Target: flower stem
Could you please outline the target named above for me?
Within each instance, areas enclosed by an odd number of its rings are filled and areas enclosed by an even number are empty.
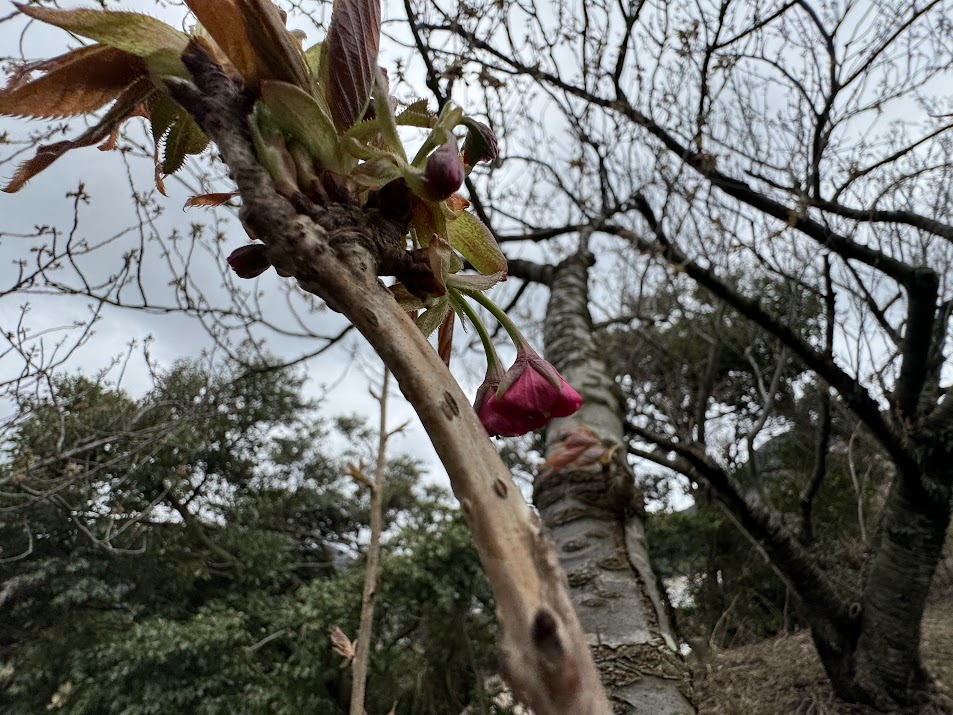
[[[491,338],[485,326],[476,311],[470,306],[465,297],[455,290],[451,289],[448,293],[451,303],[458,313],[462,313],[461,317],[466,317],[474,326],[481,340],[487,357],[488,367],[488,374],[500,370],[499,359]]]
[[[507,316],[505,312],[483,293],[481,291],[469,290],[464,290],[460,291],[479,303],[489,311],[500,323],[510,336],[518,350],[524,350],[529,347],[525,338],[511,319]]]

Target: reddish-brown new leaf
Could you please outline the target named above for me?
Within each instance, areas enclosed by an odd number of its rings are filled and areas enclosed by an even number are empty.
[[[381,17],[380,0],[334,0],[331,22],[322,48],[321,77],[327,99],[335,124],[339,131],[346,130],[360,119],[368,102],[379,71],[378,63]]]
[[[451,357],[454,325],[455,321],[455,313],[451,309],[438,329],[438,353],[444,364],[449,367]]]
[[[256,86],[261,78],[261,70],[245,27],[240,10],[234,0],[186,0],[186,4],[195,15],[199,22],[233,65],[248,86]]]
[[[113,127],[109,134],[98,148],[101,151],[110,151],[116,148],[118,144],[120,133],[120,127],[118,124]]]
[[[141,104],[147,101],[156,90],[153,84],[146,77],[136,81],[123,92],[110,110],[106,113],[98,124],[74,139],[39,147],[35,156],[21,165],[3,191],[9,193],[17,192],[32,178],[48,167],[57,159],[71,149],[91,146],[104,141],[108,142],[115,129],[131,116],[136,114]]]
[[[74,50],[47,61],[32,63],[16,74],[6,88],[0,91],[0,114],[15,116],[46,118],[81,115],[95,111],[116,98],[137,79],[147,75],[147,69],[143,60],[117,49],[102,45],[94,45]],[[31,81],[25,81],[31,72],[42,72],[43,76]]]
[[[237,196],[238,192],[225,192],[223,193],[210,193],[192,196],[185,203],[185,208],[200,207],[215,207],[223,205],[233,198]]]
[[[260,79],[272,79],[291,83],[310,93],[311,84],[306,62],[301,48],[286,28],[281,13],[271,0],[235,0],[240,14],[256,65],[256,71]]]

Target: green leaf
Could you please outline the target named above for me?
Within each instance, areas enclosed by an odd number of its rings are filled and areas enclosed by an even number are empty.
[[[490,275],[452,274],[447,276],[447,286],[462,290],[469,290],[486,291],[507,278],[504,272],[498,272]]]
[[[367,160],[378,158],[393,157],[391,152],[381,149],[376,148],[369,144],[361,142],[351,137],[344,137],[340,143],[340,147],[350,155],[358,159]]]
[[[210,141],[186,111],[173,101],[168,95],[159,94],[150,107],[150,117],[153,139],[157,147],[163,146],[162,161],[159,167],[164,174],[172,174],[181,167],[187,155],[201,153]]]
[[[424,335],[429,337],[443,322],[450,310],[450,302],[448,297],[441,298],[415,320],[418,327]]]
[[[354,124],[343,136],[355,139],[359,142],[367,143],[373,140],[380,132],[380,122],[376,119],[366,119]]]
[[[341,155],[337,134],[332,122],[315,98],[295,85],[284,82],[272,81],[264,81],[261,86],[262,99],[270,111],[271,115],[283,132],[300,143],[325,167],[339,173],[347,173],[354,164]]]
[[[298,190],[297,181],[297,172],[294,160],[287,148],[285,138],[266,105],[257,101],[253,110],[250,127],[258,158],[275,181],[276,190],[287,196]]]
[[[361,118],[368,103],[379,71],[378,58],[380,39],[381,13],[380,0],[335,0],[327,36],[323,44],[320,61],[321,83],[325,92],[335,125],[342,131],[346,130]]]
[[[451,245],[465,257],[481,274],[490,275],[501,273],[505,276],[507,271],[506,259],[489,229],[477,218],[467,212],[463,212],[455,219],[447,222],[447,237]]]
[[[394,154],[398,156],[406,164],[407,155],[398,133],[389,92],[389,86],[382,71],[378,69],[376,74],[373,98],[374,113],[379,125],[381,138]]]
[[[187,35],[152,17],[134,12],[82,9],[66,10],[17,4],[18,10],[31,17],[144,59],[152,70],[162,74],[188,75],[179,58],[187,45],[189,39]]]
[[[162,171],[166,174],[171,174],[177,171],[183,165],[186,155],[193,155],[201,153],[207,146],[209,142],[208,138],[194,121],[183,109],[179,113],[165,139],[163,153]]]
[[[319,42],[313,45],[304,52],[305,60],[313,79],[314,78],[318,77],[320,72],[320,62],[322,54],[322,47],[323,43]]]
[[[362,163],[350,174],[350,178],[363,187],[374,190],[382,187],[403,176],[403,171],[396,163],[393,157],[386,157],[376,157]]]
[[[315,99],[321,107],[324,114],[328,117],[332,116],[325,93],[324,87],[319,80],[321,76],[320,72],[322,58],[324,57],[324,43],[319,42],[314,45],[305,51],[304,55],[307,66],[311,76],[311,92]]]
[[[177,114],[182,110],[167,94],[157,94],[150,108],[150,121],[152,134],[154,142],[158,146],[164,137],[175,122]]]
[[[397,125],[402,126],[411,126],[423,128],[432,128],[436,122],[437,117],[435,113],[428,109],[427,101],[422,99],[414,102],[409,105],[402,111],[397,114],[395,120]]]

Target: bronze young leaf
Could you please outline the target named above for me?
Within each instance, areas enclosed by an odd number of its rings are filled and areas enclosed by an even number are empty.
[[[378,71],[378,56],[380,40],[380,0],[335,0],[328,34],[322,46],[320,66],[321,79],[335,124],[339,131],[345,131],[361,118],[370,99]]]

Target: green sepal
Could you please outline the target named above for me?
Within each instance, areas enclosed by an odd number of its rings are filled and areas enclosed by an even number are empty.
[[[423,177],[423,171],[409,164],[404,166],[403,175],[409,189],[417,196],[424,200],[432,203],[432,199],[429,196],[426,184]],[[442,235],[444,231],[435,231]]]
[[[453,128],[462,123],[464,115],[463,110],[447,103],[436,119],[429,135],[420,148],[411,163],[416,168],[423,169],[431,152],[449,141]]]
[[[504,277],[507,272],[507,265],[505,257],[491,232],[478,218],[467,212],[463,212],[454,219],[446,222],[447,238],[453,248],[460,252],[481,274],[489,276],[500,272]]]
[[[449,298],[444,296],[433,303],[425,312],[418,316],[415,322],[425,337],[429,337],[443,322],[449,312],[451,307]]]

